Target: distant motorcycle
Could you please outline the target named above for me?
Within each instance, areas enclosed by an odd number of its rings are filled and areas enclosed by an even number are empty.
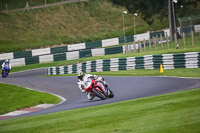
[[[94,96],[96,96],[103,100],[104,100],[108,97],[110,98],[114,97],[114,93],[108,88],[104,86],[104,84],[100,81],[95,81],[95,80],[91,78],[88,78],[87,82],[86,80],[86,84],[87,88],[85,88],[86,92],[92,92]]]
[[[10,67],[4,67],[4,69],[3,67],[1,72],[2,74],[2,78],[6,78],[8,75],[10,69],[8,68]]]

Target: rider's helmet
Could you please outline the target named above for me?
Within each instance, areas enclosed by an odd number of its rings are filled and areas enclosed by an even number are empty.
[[[83,80],[84,73],[82,71],[78,71],[77,74],[77,78],[81,80]]]
[[[7,63],[9,63],[9,60],[7,59],[4,61]]]

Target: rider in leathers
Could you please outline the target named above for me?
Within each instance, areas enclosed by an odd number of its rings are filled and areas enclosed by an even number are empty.
[[[108,87],[107,83],[106,83],[102,77],[97,77],[99,76],[89,74],[85,74],[81,71],[80,70],[77,74],[78,82],[77,82],[79,89],[83,92],[81,93],[85,93],[86,91],[85,90],[86,86],[84,80],[82,79],[87,78],[93,78],[94,80],[102,82],[105,86],[106,87]],[[93,100],[94,96],[91,92],[87,92],[87,93],[87,97],[89,100]]]
[[[3,67],[7,67],[7,71],[6,69],[7,72],[7,76],[8,75],[11,69],[11,64],[9,59],[7,59],[3,62],[2,66],[2,70],[5,68]]]

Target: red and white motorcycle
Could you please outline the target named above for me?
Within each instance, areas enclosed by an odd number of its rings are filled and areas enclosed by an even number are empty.
[[[92,78],[87,78],[87,79],[85,83],[86,86],[85,90],[86,92],[90,92],[95,96],[99,97],[100,99],[105,100],[107,97],[110,98],[114,97],[114,94],[109,88],[105,87],[105,86],[101,81],[95,80]]]

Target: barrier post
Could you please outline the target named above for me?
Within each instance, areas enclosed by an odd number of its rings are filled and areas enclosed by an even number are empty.
[[[194,32],[192,30],[192,45],[194,48]]]
[[[8,6],[6,2],[6,13],[8,13]]]
[[[167,39],[167,48],[169,49],[169,41],[168,38],[169,39],[168,36],[169,35],[166,35]]]
[[[157,50],[157,44],[158,36],[156,36],[155,41],[155,50]]]
[[[183,32],[182,34],[184,46],[184,49],[186,47],[185,38],[185,33]]]
[[[135,40],[133,43],[134,51],[134,53],[136,53],[136,49]]]
[[[146,51],[146,42],[144,38],[144,51]]]
[[[140,40],[138,40],[138,53],[140,53],[141,48],[140,44]]]
[[[149,42],[150,52],[151,50],[151,39],[149,37]]]
[[[162,34],[160,34],[161,42],[161,47],[163,50],[163,41]]]

